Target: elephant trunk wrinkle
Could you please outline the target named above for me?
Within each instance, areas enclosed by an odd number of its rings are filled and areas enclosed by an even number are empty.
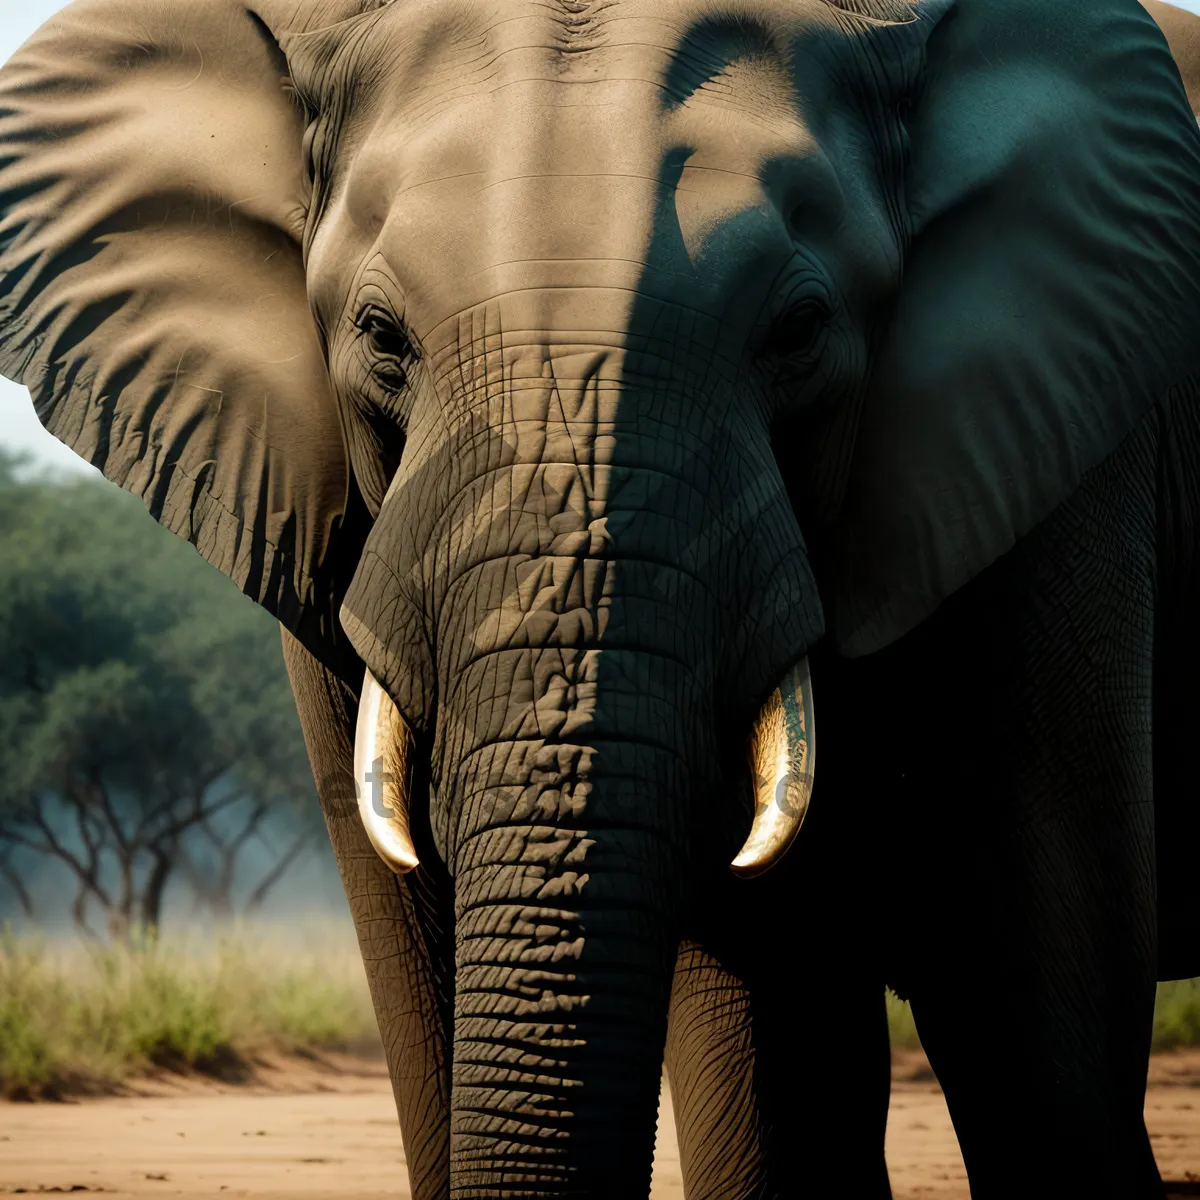
[[[452,1196],[498,1195],[518,1177],[536,1194],[599,1196],[644,1194],[649,1180],[658,1085],[675,938],[663,921],[659,896],[670,893],[672,876],[664,861],[664,841],[611,831],[542,827],[491,827],[472,840],[456,874],[458,916],[451,1150]],[[590,782],[602,793],[603,779]],[[614,1141],[624,1149],[613,1156]]]
[[[451,861],[456,893],[456,986],[451,1148],[453,1197],[505,1195],[518,1178],[531,1195],[631,1196],[647,1190],[652,1155],[654,1120],[677,931],[688,772],[681,756],[649,745],[591,742],[589,732],[606,721],[606,696],[622,690],[603,651],[565,656],[587,672],[586,700],[562,689],[560,654],[547,651],[551,659],[543,673],[537,655],[514,658],[533,674],[518,673],[517,713],[508,712],[515,689],[505,683],[505,717],[525,739],[495,742],[443,767],[442,803],[454,810],[442,837]],[[573,734],[538,734],[538,701],[579,718]],[[633,729],[625,704],[617,702],[614,730]],[[466,722],[459,698],[449,697],[446,706]],[[465,747],[452,736],[445,746],[454,756]],[[614,1139],[628,1150],[613,1156]]]

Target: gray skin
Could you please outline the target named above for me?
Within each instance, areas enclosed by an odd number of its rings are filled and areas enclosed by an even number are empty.
[[[907,993],[955,1117],[975,1196],[1162,1194],[1141,1115],[1155,978],[1197,973],[1198,922],[1181,850],[1197,831],[1182,784],[1196,670],[1197,324],[1200,320],[1200,139],[1161,32],[1133,0],[756,0],[715,11],[692,0],[413,2],[407,0],[76,0],[0,72],[0,370],[29,384],[42,420],[282,620],[289,672],[384,1035],[415,1197],[622,1197],[646,1194],[662,1061],[670,1070],[689,1197],[887,1193],[885,980]],[[806,654],[812,663],[820,752],[813,816],[780,867],[750,882],[727,871],[751,820],[745,738],[771,689]],[[398,880],[374,854],[356,815],[351,739],[364,668],[381,682],[417,739],[410,817],[421,868]],[[978,1037],[982,1002],[1007,1015]]]

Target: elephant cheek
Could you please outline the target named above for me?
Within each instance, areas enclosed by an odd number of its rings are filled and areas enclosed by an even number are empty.
[[[436,677],[427,628],[421,606],[413,600],[391,564],[398,556],[382,556],[369,542],[344,600],[340,614],[341,624],[356,652],[396,706],[407,727],[419,736],[427,733],[433,720]]]
[[[757,539],[756,554],[744,572],[739,602],[731,616],[716,669],[718,714],[722,722],[749,731],[763,701],[792,667],[804,658],[824,634],[824,614],[806,548],[789,503],[781,498],[747,536]]]

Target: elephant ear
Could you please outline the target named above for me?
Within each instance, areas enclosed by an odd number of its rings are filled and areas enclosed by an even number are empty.
[[[879,345],[871,385],[861,408],[843,499],[830,532],[822,589],[830,625],[841,651],[854,656],[880,649],[913,627],[1051,512],[1164,396],[1176,389],[1194,395],[1200,363],[1200,137],[1174,62],[1159,29],[1136,0],[954,0],[940,5],[926,47],[924,77],[910,113],[906,191],[911,241],[899,295]]]
[[[1160,0],[1142,0],[1143,5],[1159,26],[1165,36],[1184,83],[1193,113],[1200,112],[1200,17],[1191,12]]]
[[[248,5],[230,0],[77,0],[48,22],[0,71],[0,372],[28,387],[43,425],[112,480],[142,497],[150,513],[277,616],[327,667],[352,671],[337,620],[342,576],[352,574],[363,515],[348,470],[342,429],[307,300],[301,250],[307,193],[302,150],[305,119],[284,86],[287,67],[273,34]]]

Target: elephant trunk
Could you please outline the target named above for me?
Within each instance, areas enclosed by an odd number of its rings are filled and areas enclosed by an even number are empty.
[[[511,1196],[619,1196],[645,1194],[648,1187],[670,985],[679,933],[688,800],[692,787],[687,727],[698,722],[690,673],[649,650],[583,651],[559,648],[492,655],[448,698],[443,725],[438,837],[452,865],[456,896],[456,980],[451,1147],[452,1193],[456,1198]],[[506,696],[495,741],[478,726],[479,697]],[[533,711],[514,712],[523,696]]]
[[[633,778],[661,775],[650,749],[634,746],[605,772],[591,746],[557,747],[534,751],[531,771],[540,781],[518,789],[499,788],[486,796],[482,808],[558,810],[557,817],[524,817],[521,825],[489,821],[469,838],[457,876],[457,983],[454,1037],[451,1153],[452,1193],[456,1198],[510,1196],[633,1196],[648,1191],[670,984],[677,940],[677,870],[665,831],[638,822],[633,812],[648,813],[662,799]],[[581,788],[589,790],[586,815],[578,805]]]

